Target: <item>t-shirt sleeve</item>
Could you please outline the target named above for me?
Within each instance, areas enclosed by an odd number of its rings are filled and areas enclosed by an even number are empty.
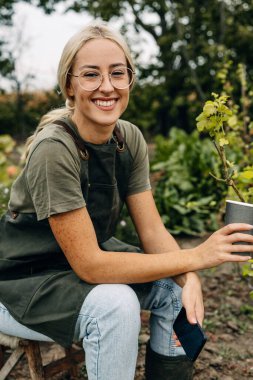
[[[39,143],[32,153],[27,166],[26,176],[27,186],[31,196],[37,216],[37,220],[42,220],[52,215],[77,209],[85,206],[86,204],[82,194],[80,179],[80,161],[77,154],[72,153],[63,142],[48,138]]]
[[[140,130],[134,125],[129,123],[129,124],[125,129],[125,137],[128,147],[133,158],[133,165],[129,181],[127,195],[131,195],[145,191],[150,190],[151,188],[149,176],[149,163],[148,150],[146,142]]]

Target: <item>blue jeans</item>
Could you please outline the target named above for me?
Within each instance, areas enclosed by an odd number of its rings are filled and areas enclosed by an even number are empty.
[[[140,309],[151,310],[150,325],[150,340],[151,348],[156,352],[168,356],[184,355],[183,347],[177,347],[173,338],[173,332],[172,325],[181,307],[181,288],[172,280],[168,278],[154,282],[141,293],[135,292],[131,286],[122,284],[106,284],[96,286],[86,297],[79,314],[75,329],[74,341],[83,341],[86,358],[86,366],[89,380],[133,380],[138,352],[138,337],[141,325],[140,318]],[[51,339],[26,327],[15,321],[4,306],[0,302],[0,331],[7,334],[29,339],[45,341],[52,341]]]

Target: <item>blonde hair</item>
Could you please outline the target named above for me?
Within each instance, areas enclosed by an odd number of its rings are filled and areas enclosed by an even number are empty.
[[[70,117],[73,113],[75,106],[73,98],[68,96],[67,90],[69,86],[69,73],[72,67],[77,53],[89,40],[100,38],[108,39],[116,43],[123,51],[125,55],[128,67],[134,71],[135,69],[131,54],[127,44],[121,34],[117,31],[111,28],[105,21],[101,22],[94,22],[88,25],[78,32],[68,41],[64,48],[59,62],[57,74],[59,89],[60,87],[61,92],[65,99],[65,107],[59,108],[49,112],[42,117],[33,135],[32,135],[27,139],[25,149],[25,158],[27,157],[33,140],[42,129],[59,118],[64,117]],[[134,86],[132,82],[130,89]]]

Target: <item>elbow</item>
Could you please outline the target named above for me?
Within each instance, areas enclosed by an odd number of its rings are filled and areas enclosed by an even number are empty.
[[[107,259],[106,261],[103,252],[99,249],[93,250],[91,254],[87,255],[82,254],[77,256],[77,255],[71,257],[72,260],[69,260],[70,265],[77,276],[83,281],[89,284],[95,285],[103,283],[105,280],[105,268],[108,268]]]
[[[98,280],[97,276],[93,273],[85,273],[81,276],[79,276],[82,280],[91,285],[96,285],[101,283],[102,282]]]
[[[87,262],[85,265],[79,266],[76,268],[74,270],[77,276],[83,281],[89,284],[94,285],[101,283],[101,279],[98,272],[98,268],[96,264],[94,263],[87,264]]]

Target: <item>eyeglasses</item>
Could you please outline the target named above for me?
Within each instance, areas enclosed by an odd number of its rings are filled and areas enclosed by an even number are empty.
[[[78,78],[79,85],[86,91],[93,91],[99,88],[103,80],[104,75],[100,71],[96,70],[91,70],[87,69],[83,71],[78,75],[75,75],[71,73],[67,74]],[[108,73],[109,78],[110,82],[114,88],[119,89],[125,89],[129,87],[133,83],[134,79],[135,72],[129,68],[125,67],[120,67],[113,70],[112,72]]]

